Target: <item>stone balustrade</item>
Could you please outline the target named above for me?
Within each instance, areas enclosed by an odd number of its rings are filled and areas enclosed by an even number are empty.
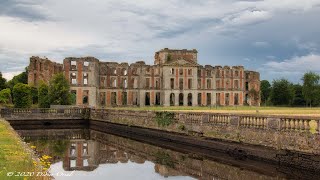
[[[86,114],[88,114],[89,110],[90,109],[80,108],[72,108],[60,109],[40,108],[28,108],[24,109],[18,108],[2,108],[4,109],[0,109],[0,116],[8,120],[32,120],[53,119],[83,119]]]

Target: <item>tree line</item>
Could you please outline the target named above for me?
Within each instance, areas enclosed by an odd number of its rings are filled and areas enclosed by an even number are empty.
[[[3,77],[0,71],[0,103],[2,106],[20,108],[26,108],[35,107],[44,108],[48,108],[52,105],[69,105],[75,102],[75,98],[73,94],[70,93],[70,86],[68,81],[62,73],[54,75],[48,84],[44,82],[40,82],[39,87],[29,86],[28,83],[28,73],[26,68],[25,72],[13,77],[13,80],[8,81]]]
[[[306,106],[311,107],[320,106],[320,85],[319,81],[320,79],[320,75],[316,73],[312,72],[306,72],[301,79],[303,84],[295,84],[291,82],[284,78],[280,79],[273,80],[271,85],[268,80],[262,80],[260,90],[261,88],[261,105],[268,106],[287,106],[302,107]]]

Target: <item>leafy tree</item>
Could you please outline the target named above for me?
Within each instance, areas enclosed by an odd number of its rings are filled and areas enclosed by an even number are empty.
[[[32,99],[33,104],[37,104],[38,102],[38,89],[35,87],[31,87],[31,91]]]
[[[70,85],[68,81],[62,73],[58,73],[60,74],[57,74],[51,79],[49,87],[49,92],[50,104],[59,105],[70,105],[71,103],[71,94],[69,88],[70,90]]]
[[[12,80],[8,81],[7,83],[7,87],[9,87],[12,91],[13,89],[13,87],[17,84],[19,83],[28,84],[28,75],[27,68],[25,68],[25,71],[13,77]]]
[[[261,98],[263,104],[264,102],[265,106],[270,95],[271,87],[270,83],[268,83],[270,82],[266,80],[262,80],[260,86],[261,94]]]
[[[272,83],[272,90],[270,95],[270,99],[274,106],[275,105],[292,105],[295,93],[294,90],[293,86],[288,80],[284,79],[279,79],[281,80],[274,80]]]
[[[308,106],[309,104],[311,108],[312,105],[312,101],[313,103],[316,99],[317,94],[318,92],[317,87],[319,86],[319,82],[320,76],[317,74],[313,72],[307,72],[309,73],[305,73],[302,79],[303,80],[303,84],[302,93],[307,103]]]
[[[49,108],[50,106],[50,100],[48,94],[48,86],[44,83],[40,83],[38,91],[38,99],[39,107],[42,108]]]
[[[1,71],[0,74],[0,91],[6,88],[6,80],[7,79],[3,78]]]
[[[31,87],[26,84],[21,83],[17,83],[13,88],[13,92],[14,106],[16,108],[30,108],[32,104],[32,98],[31,91]]]
[[[293,87],[295,92],[295,96],[294,97],[293,104],[291,105],[296,106],[304,106],[306,105],[306,101],[304,99],[302,92],[302,87],[303,89],[302,85],[298,84],[297,84],[293,85]]]
[[[7,104],[11,103],[12,101],[11,95],[11,91],[8,87],[7,89],[4,89],[0,91],[0,103]]]

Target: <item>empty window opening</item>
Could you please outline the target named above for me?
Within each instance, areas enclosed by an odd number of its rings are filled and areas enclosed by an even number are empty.
[[[170,106],[174,106],[175,104],[175,95],[176,94],[172,93],[170,95]]]
[[[211,89],[211,80],[209,79],[207,79],[207,89]]]
[[[146,86],[144,87],[149,88],[150,88],[150,78],[146,78]]]
[[[192,69],[188,69],[188,75],[192,75]]]
[[[192,89],[192,79],[188,79],[188,89]]]
[[[239,105],[239,98],[238,95],[239,97],[238,93],[235,93],[234,98],[234,105]]]
[[[216,104],[220,106],[221,105],[220,100],[220,93],[217,93],[216,96]]]
[[[183,75],[183,69],[179,69],[179,75]]]
[[[88,67],[89,66],[89,62],[87,61],[85,61],[84,64],[85,67]]]
[[[160,92],[157,92],[156,94],[155,105],[160,105]]]
[[[71,84],[75,85],[76,83],[77,85],[77,80],[76,73],[71,73]]]
[[[117,105],[117,97],[116,99],[117,95],[116,92],[112,92],[111,95],[111,105],[113,106]]]
[[[202,104],[202,94],[200,93],[198,93],[198,98],[197,96],[198,104],[200,107]]]
[[[207,93],[207,106],[211,106],[211,93]]]
[[[85,73],[83,75],[83,84],[86,85],[88,84],[88,75],[89,74]]]
[[[122,105],[127,105],[127,92],[122,92]]]
[[[147,92],[145,94],[145,104],[146,106],[150,106],[150,94],[151,93]]]
[[[179,81],[179,89],[182,90],[183,90],[183,78],[180,78]]]
[[[174,89],[174,78],[171,78],[170,81],[170,85],[171,89]]]
[[[71,61],[71,70],[76,70],[77,68],[77,66],[76,61]]]
[[[89,91],[88,90],[84,90],[83,93],[83,104],[86,105],[89,103],[89,98],[88,100],[89,96]]]
[[[75,90],[71,90],[71,101],[72,105],[76,105],[77,93],[77,91]]]
[[[230,97],[229,93],[226,93],[225,96],[225,105],[228,106],[230,101]]]
[[[106,104],[106,93],[104,92],[100,92],[100,102],[101,106],[105,106]]]
[[[183,106],[184,104],[184,97],[183,93],[180,93],[179,96],[179,106]]]
[[[192,94],[190,92],[188,95],[188,106],[192,106]]]

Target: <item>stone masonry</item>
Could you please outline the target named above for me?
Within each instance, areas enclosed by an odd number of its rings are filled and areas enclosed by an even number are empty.
[[[63,72],[71,85],[71,92],[76,95],[76,105],[83,106],[99,107],[114,106],[216,106],[240,106],[245,105],[260,106],[260,76],[258,72],[250,71],[245,70],[243,66],[215,66],[207,65],[203,66],[198,64],[197,57],[197,50],[176,50],[165,48],[155,53],[154,65],[146,65],[144,61],[140,61],[130,64],[126,63],[106,62],[102,62],[93,57],[85,57],[77,58],[73,57],[65,58],[62,64],[54,63],[48,60],[35,57],[30,57],[29,74],[29,84],[37,85],[40,80],[48,81],[53,74]]]

